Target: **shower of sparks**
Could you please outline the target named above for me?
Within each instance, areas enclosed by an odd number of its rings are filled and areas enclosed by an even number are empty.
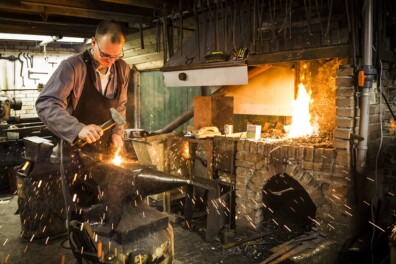
[[[390,192],[388,192],[389,195],[394,197],[396,195]]]
[[[286,225],[283,226],[290,232],[292,232],[290,228]]]
[[[380,227],[374,223],[370,221],[367,221],[376,228],[380,230],[385,233],[385,230]]]
[[[375,180],[369,177],[365,177],[370,181],[375,182]]]
[[[332,220],[336,220],[335,219],[332,215],[328,214],[327,214]]]
[[[3,244],[4,247],[7,242],[8,240],[8,237]]]
[[[335,230],[335,228],[330,224],[327,225],[332,229]]]
[[[42,180],[40,180],[38,186],[37,186],[39,189],[42,183]]]
[[[121,156],[120,157],[119,153],[121,149],[122,148],[117,148],[117,149],[115,153],[114,157],[112,161],[114,164],[118,166],[121,165],[121,164],[123,160]]]
[[[47,245],[49,240],[49,235],[46,239],[45,244],[46,245]]]
[[[10,256],[10,254],[7,254],[4,258],[4,262],[5,264],[8,260]]]

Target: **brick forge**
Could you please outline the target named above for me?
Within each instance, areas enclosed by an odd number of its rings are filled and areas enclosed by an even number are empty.
[[[236,174],[236,229],[242,231],[248,229],[259,232],[268,219],[274,218],[278,208],[271,208],[267,201],[270,189],[265,187],[276,175],[282,180],[289,178],[297,184],[292,188],[304,190],[316,208],[316,214],[305,216],[306,220],[328,235],[340,245],[358,233],[362,212],[370,210],[370,205],[363,202],[362,193],[355,188],[356,182],[352,173],[351,141],[350,133],[358,133],[358,120],[355,116],[355,107],[359,111],[355,105],[354,68],[348,65],[338,65],[333,74],[334,78],[334,86],[328,88],[327,93],[332,93],[333,114],[327,114],[332,120],[325,121],[332,130],[330,144],[300,144],[297,140],[285,139],[263,139],[259,141],[239,140],[237,147]],[[370,119],[370,135],[369,148],[375,153],[378,148],[378,131],[380,127],[378,120],[379,112],[379,105],[374,102],[371,106]],[[303,210],[304,204],[297,200],[292,208],[283,214],[293,216],[299,210]],[[277,219],[280,228],[289,228],[282,224],[282,219]],[[370,182],[365,185],[370,189]],[[368,159],[373,159],[372,154]],[[288,207],[280,210],[288,210]]]

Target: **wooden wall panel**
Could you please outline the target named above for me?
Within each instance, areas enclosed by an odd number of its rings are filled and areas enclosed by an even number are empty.
[[[147,72],[141,72],[141,128],[145,129],[149,131],[153,131],[161,129],[193,106],[193,97],[201,95],[201,89],[198,87],[164,87],[162,72],[158,71],[149,71]],[[179,127],[176,131],[186,130],[187,126],[193,124],[192,119],[181,127]]]

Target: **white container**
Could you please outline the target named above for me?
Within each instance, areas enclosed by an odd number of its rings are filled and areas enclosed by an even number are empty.
[[[261,125],[247,125],[246,136],[247,138],[252,139],[253,139],[257,140],[261,138]]]
[[[229,135],[233,133],[233,125],[229,124],[225,124],[227,125],[224,125],[224,133],[225,135]]]

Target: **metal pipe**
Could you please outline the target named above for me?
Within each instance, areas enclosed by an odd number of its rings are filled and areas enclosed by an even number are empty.
[[[180,126],[189,120],[194,116],[194,109],[193,107],[191,108],[185,112],[180,116],[175,119],[170,123],[163,128],[159,130],[151,132],[151,134],[157,134],[168,133],[172,131]]]
[[[364,72],[364,82],[362,85],[362,90],[360,96],[361,105],[360,106],[360,116],[359,133],[363,140],[359,141],[357,149],[357,156],[356,169],[358,173],[364,173],[366,168],[366,164],[368,144],[369,119],[370,105],[370,92],[376,72],[372,64],[372,51],[373,31],[373,27],[372,0],[367,0],[364,12],[364,32],[363,55],[363,61],[364,63],[362,71]]]

